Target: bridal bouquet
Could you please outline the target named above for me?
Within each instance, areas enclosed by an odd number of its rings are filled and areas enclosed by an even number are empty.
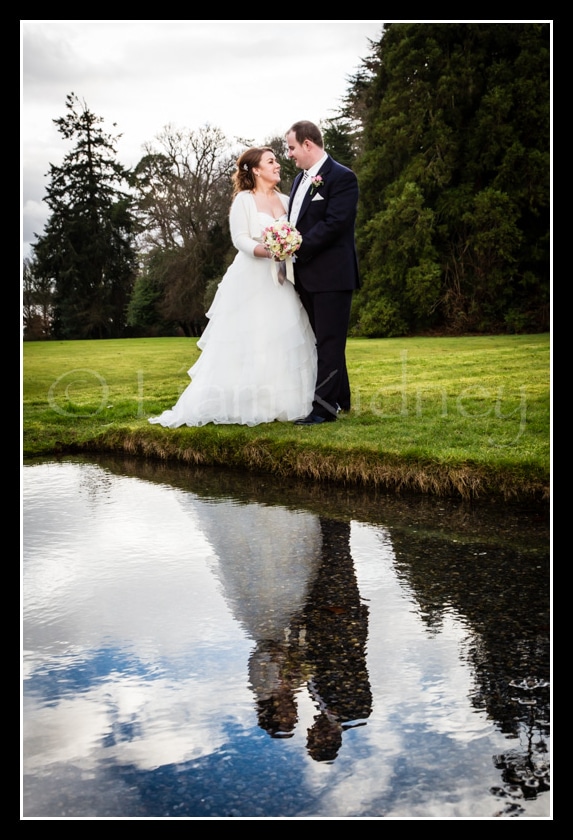
[[[274,259],[281,261],[293,256],[300,246],[302,242],[302,237],[298,230],[288,220],[282,220],[274,223],[263,230],[263,243],[269,250]]]

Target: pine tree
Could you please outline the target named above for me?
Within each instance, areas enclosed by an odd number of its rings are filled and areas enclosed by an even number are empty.
[[[77,143],[59,167],[50,164],[49,179],[45,200],[52,212],[44,231],[33,246],[38,275],[50,280],[54,286],[53,336],[62,339],[118,338],[124,334],[127,306],[132,288],[136,258],[134,247],[134,218],[131,211],[131,198],[120,188],[127,182],[128,172],[116,159],[115,139],[100,128],[103,119],[94,115],[72,92],[66,97],[67,116],[53,120],[63,138]]]
[[[368,335],[399,335],[433,328],[451,332],[500,331],[542,331],[549,327],[550,207],[550,29],[547,23],[467,23],[445,24],[389,23],[346,100],[363,123],[362,152],[356,167],[360,185],[361,203],[357,231],[364,284],[354,308],[358,331]]]

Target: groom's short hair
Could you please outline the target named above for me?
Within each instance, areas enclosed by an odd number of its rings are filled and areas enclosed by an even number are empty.
[[[323,149],[323,140],[321,132],[317,125],[309,121],[302,120],[293,124],[286,134],[294,133],[298,143],[302,144],[305,140],[309,140],[319,147]]]

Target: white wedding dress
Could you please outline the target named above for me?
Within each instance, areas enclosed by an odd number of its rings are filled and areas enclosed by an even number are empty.
[[[304,417],[311,412],[316,380],[316,353],[315,338],[306,313],[292,284],[286,279],[282,285],[273,280],[272,261],[253,257],[252,251],[240,250],[220,283],[207,315],[209,322],[197,345],[203,352],[188,372],[192,380],[173,408],[156,417],[149,418],[149,422],[172,428],[183,426],[202,426],[208,423],[254,425],[275,421],[290,421]],[[263,228],[275,221],[272,217],[257,211],[259,234],[253,242],[259,241]]]

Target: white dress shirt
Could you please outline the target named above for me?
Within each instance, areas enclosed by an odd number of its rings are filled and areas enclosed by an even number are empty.
[[[297,221],[301,206],[306,193],[311,185],[311,179],[318,173],[328,157],[326,152],[320,160],[307,170],[304,171],[301,181],[294,196],[289,217],[290,220],[295,226]]]

